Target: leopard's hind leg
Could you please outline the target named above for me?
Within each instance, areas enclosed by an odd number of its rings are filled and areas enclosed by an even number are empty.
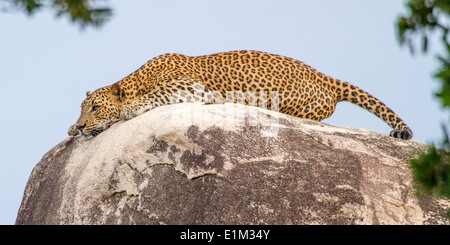
[[[334,99],[331,94],[321,93],[323,94],[317,94],[303,101],[300,101],[296,106],[292,105],[286,108],[287,113],[291,115],[306,119],[317,121],[321,121],[331,116],[335,110],[336,106],[336,103]]]

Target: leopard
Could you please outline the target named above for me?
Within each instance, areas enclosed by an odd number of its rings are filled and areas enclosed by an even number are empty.
[[[211,103],[221,103],[228,102],[237,103],[242,102],[252,106],[264,106],[267,110],[276,106],[279,112],[295,117],[317,121],[328,118],[335,112],[337,102],[345,101],[355,104],[370,112],[393,128],[389,135],[395,138],[409,140],[414,136],[411,130],[402,119],[382,102],[367,92],[352,84],[321,73],[307,64],[298,60],[281,55],[252,50],[238,50],[199,56],[190,56],[174,53],[168,53],[153,58],[132,73],[115,83],[98,89],[93,92],[87,92],[86,97],[81,106],[81,114],[76,123],[71,126],[68,131],[69,136],[75,136],[79,135],[89,139],[96,136],[118,122],[132,119],[154,108],[175,103],[193,102],[201,100]],[[274,92],[278,96],[271,96]]]

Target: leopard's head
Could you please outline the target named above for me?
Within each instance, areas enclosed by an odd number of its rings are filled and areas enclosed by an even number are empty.
[[[82,135],[89,139],[96,136],[111,126],[111,125],[120,120],[119,116],[125,100],[125,93],[117,83],[100,89],[93,92],[87,92],[86,94],[87,98],[83,102],[81,106],[81,114],[76,123],[69,128],[68,132],[69,136]]]

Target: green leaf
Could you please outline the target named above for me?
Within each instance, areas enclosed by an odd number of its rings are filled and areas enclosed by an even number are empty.
[[[419,155],[419,157],[410,161],[411,166],[413,170],[413,176],[414,180],[418,182],[421,186],[424,191],[430,193],[434,194],[436,196],[441,196],[450,197],[450,153],[432,146],[428,150],[428,152]]]
[[[9,1],[19,9],[23,9],[29,15],[33,14],[39,10],[43,8],[49,8],[55,11],[57,17],[68,17],[73,23],[78,24],[82,28],[89,26],[98,27],[105,23],[112,15],[112,10],[107,7],[100,7],[98,3],[102,0],[54,0],[50,1],[36,0],[5,0]],[[45,4],[41,4],[44,2]]]

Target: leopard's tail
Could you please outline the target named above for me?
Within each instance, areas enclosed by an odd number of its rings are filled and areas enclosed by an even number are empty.
[[[370,94],[363,90],[357,87],[346,82],[342,81],[335,80],[334,82],[336,87],[336,103],[340,101],[347,101],[357,105],[367,110],[381,119],[394,129],[390,132],[390,136],[407,140],[411,139],[414,136],[411,130],[402,119],[382,102]]]

